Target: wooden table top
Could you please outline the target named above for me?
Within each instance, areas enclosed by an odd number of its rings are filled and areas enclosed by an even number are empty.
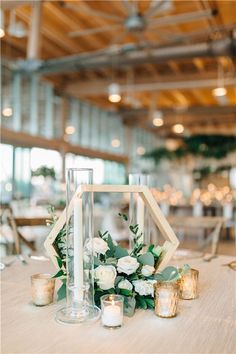
[[[55,271],[51,263],[29,260],[29,265],[25,266],[18,262],[6,268],[2,272],[2,354],[20,353],[25,354],[42,353],[46,354],[93,353],[111,354],[116,353],[167,353],[171,354],[180,353],[215,353],[228,353],[232,354],[236,352],[236,272],[223,265],[236,259],[226,256],[219,256],[208,263],[200,259],[187,260],[191,266],[200,270],[200,297],[195,300],[180,300],[179,305],[179,312],[176,318],[170,319],[157,318],[152,311],[137,310],[133,318],[125,318],[123,327],[116,330],[108,330],[103,328],[99,322],[88,325],[63,325],[56,323],[54,318],[56,310],[61,307],[64,303],[56,303],[46,307],[36,307],[31,303],[30,292],[30,274]],[[179,266],[186,262],[178,261]]]

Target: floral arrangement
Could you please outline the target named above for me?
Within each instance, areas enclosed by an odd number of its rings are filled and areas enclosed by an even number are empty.
[[[138,225],[129,225],[129,229],[132,234],[134,242],[134,248],[128,251],[126,248],[120,246],[112,238],[108,231],[104,233],[99,232],[98,237],[94,237],[91,244],[87,244],[87,250],[93,250],[94,256],[95,301],[96,305],[100,307],[100,297],[107,294],[119,294],[124,296],[124,304],[125,314],[129,316],[133,315],[135,308],[150,309],[154,309],[154,284],[158,281],[175,281],[181,278],[181,275],[189,268],[186,264],[181,270],[170,266],[158,273],[158,266],[164,251],[162,247],[153,245],[146,246],[141,240],[142,236]],[[63,283],[58,292],[58,299],[62,299],[66,295],[65,250],[65,228],[60,231],[56,241],[56,247],[61,256],[56,258],[60,269],[54,277],[60,277]],[[127,223],[128,217],[124,214],[118,214]],[[52,214],[51,224],[56,223],[55,215]]]

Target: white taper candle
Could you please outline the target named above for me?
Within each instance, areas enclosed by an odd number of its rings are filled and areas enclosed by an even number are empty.
[[[77,301],[82,301],[83,299],[83,282],[84,284],[83,274],[84,270],[83,269],[83,224],[82,203],[82,199],[80,198],[76,198],[74,202],[74,287],[75,285],[74,300]]]

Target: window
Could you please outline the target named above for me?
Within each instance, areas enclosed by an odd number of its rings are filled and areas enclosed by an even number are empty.
[[[0,163],[1,171],[0,176],[1,198],[1,202],[3,203],[7,203],[12,199],[13,185],[13,147],[10,145],[0,144],[0,153],[1,159]]]

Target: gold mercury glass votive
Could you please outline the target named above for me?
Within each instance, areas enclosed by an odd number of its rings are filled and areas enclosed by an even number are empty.
[[[178,282],[170,282],[166,281],[168,282],[159,282],[155,284],[155,314],[160,317],[167,318],[175,317],[177,313],[177,308],[179,293],[179,286]]]
[[[31,276],[31,291],[33,303],[37,306],[44,306],[49,304],[53,302],[55,283],[55,278],[52,278],[51,274],[35,274]]]
[[[198,281],[199,271],[195,269],[190,269],[181,277],[180,284],[180,298],[183,299],[188,300],[197,298],[198,294]]]

